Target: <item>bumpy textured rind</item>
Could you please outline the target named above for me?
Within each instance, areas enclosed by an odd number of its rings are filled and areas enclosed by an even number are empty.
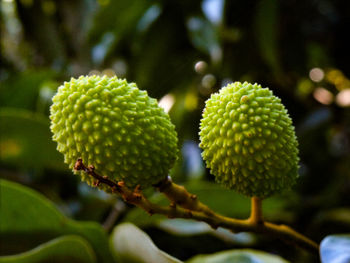
[[[285,108],[278,97],[274,96],[270,90],[257,84],[235,82],[224,87],[219,92],[214,94],[207,100],[200,126],[200,146],[203,150],[202,155],[208,167],[219,183],[249,197],[254,196],[265,198],[284,189],[290,188],[295,182],[298,175],[298,144],[292,122]]]
[[[96,173],[115,181],[124,181],[129,188],[139,185],[144,189],[164,179],[177,158],[178,151],[177,144],[177,135],[174,126],[171,122],[168,114],[158,106],[156,99],[150,98],[145,91],[139,90],[135,84],[122,79],[94,76],[83,76],[78,79],[73,78],[58,88],[58,92],[53,98],[53,103],[50,110],[51,128],[53,135],[53,140],[57,142],[57,148],[64,156],[64,160],[72,170],[76,160],[81,157],[85,165],[94,165]],[[81,174],[82,180],[92,185],[93,178],[80,171],[73,171],[77,174]],[[108,192],[108,188],[102,185],[98,186]]]

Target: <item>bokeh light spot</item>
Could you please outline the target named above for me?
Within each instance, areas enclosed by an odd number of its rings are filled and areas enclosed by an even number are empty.
[[[106,69],[102,71],[102,75],[109,76],[107,77],[112,77],[116,75],[113,69],[107,68],[109,69]]]
[[[310,70],[309,75],[310,79],[315,82],[319,82],[323,80],[324,76],[324,71],[322,69],[318,68],[314,68]]]
[[[4,159],[17,157],[21,152],[21,148],[17,141],[13,140],[6,140],[4,141],[0,141],[0,151],[2,154],[2,158],[4,158]]]
[[[97,76],[101,75],[101,72],[97,70],[93,69],[95,70],[91,70],[88,74],[90,76],[96,75]]]
[[[198,100],[197,95],[192,92],[190,92],[186,94],[185,99],[185,105],[184,103],[185,108],[189,111],[195,110],[197,108],[198,104]]]
[[[309,79],[305,78],[304,78],[300,80],[297,86],[297,93],[298,95],[303,97],[307,96],[313,91],[314,85]]]
[[[124,60],[120,59],[119,59],[115,61],[114,62],[112,66],[113,69],[115,73],[118,77],[122,77],[126,75],[127,71],[127,64]]]
[[[350,89],[344,89],[337,94],[336,98],[336,102],[339,106],[344,107],[349,107],[350,105]]]
[[[334,98],[333,94],[329,91],[326,89],[322,87],[319,87],[315,89],[313,93],[313,96],[315,99],[316,100],[322,104],[327,105],[331,104],[333,102]]]
[[[175,103],[175,99],[174,95],[170,94],[166,94],[166,95],[162,97],[159,101],[159,103],[158,103],[160,107],[164,109],[164,111],[168,113],[174,104]]]
[[[204,74],[206,72],[207,68],[207,63],[204,61],[199,61],[195,64],[194,69],[198,74]]]
[[[206,89],[211,89],[216,83],[216,77],[214,75],[210,74],[206,74],[202,79],[201,83],[203,87],[208,88]]]

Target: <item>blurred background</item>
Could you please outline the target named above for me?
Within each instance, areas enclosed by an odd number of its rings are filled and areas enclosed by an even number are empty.
[[[97,74],[125,78],[158,99],[160,104],[169,113],[178,133],[181,156],[171,172],[174,181],[185,185],[213,209],[226,215],[243,218],[249,215],[249,199],[217,186],[202,161],[198,144],[199,122],[204,104],[211,94],[227,84],[236,81],[256,82],[273,90],[274,94],[281,98],[295,124],[300,147],[300,179],[293,189],[265,201],[265,214],[267,219],[288,224],[318,242],[328,234],[350,232],[350,48],[348,35],[350,24],[350,2],[338,0],[286,1],[270,0],[250,1],[200,0],[186,1],[164,0],[153,1],[149,0],[2,0],[0,23],[0,177],[26,186],[40,192],[57,206],[61,213],[72,219],[98,222],[110,231],[114,225],[124,221],[133,222],[149,234],[158,247],[184,261],[197,254],[214,252],[233,248],[250,247],[280,255],[294,262],[311,262],[316,259],[273,238],[245,233],[239,235],[213,232],[203,224],[180,220],[170,221],[162,217],[152,216],[125,204],[116,197],[91,188],[84,184],[69,171],[51,139],[48,115],[52,97],[59,85],[73,77]],[[28,236],[4,242],[7,233],[2,233],[0,240],[0,255],[23,251],[51,238],[43,233],[40,239]],[[163,202],[157,194],[149,192],[156,202]]]

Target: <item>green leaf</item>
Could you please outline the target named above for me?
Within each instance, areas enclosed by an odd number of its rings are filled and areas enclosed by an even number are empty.
[[[335,208],[320,212],[314,221],[314,224],[321,225],[326,225],[324,224],[333,225],[341,225],[346,227],[350,227],[350,209],[347,207],[339,207]]]
[[[346,263],[350,262],[350,234],[338,234],[336,235],[330,235],[323,239],[320,246],[320,254],[322,263]]]
[[[51,140],[52,135],[49,129],[49,120],[45,115],[33,113],[27,110],[12,108],[0,108],[0,153],[0,163],[4,163],[23,168],[52,168],[62,170],[62,167],[64,167],[62,155],[56,150],[56,144]]]
[[[193,17],[188,20],[187,27],[189,31],[189,36],[192,43],[196,48],[210,55],[213,62],[216,63],[220,62],[222,58],[222,53],[219,40],[218,28],[207,20],[200,17]]]
[[[53,203],[52,203],[42,195],[35,191],[19,184],[4,180],[0,180],[0,213],[1,217],[0,224],[0,250],[13,253],[21,252],[48,240],[61,235],[72,234],[78,235],[86,239],[94,249],[97,255],[99,262],[111,262],[111,255],[108,248],[108,239],[106,234],[102,227],[97,223],[93,222],[82,222],[71,220],[60,213]]]
[[[258,3],[255,18],[255,32],[256,38],[260,52],[262,57],[266,63],[275,74],[278,75],[280,71],[280,64],[278,50],[278,37],[277,35],[279,22],[278,11],[278,4],[279,4],[277,0],[263,0]]]
[[[197,53],[189,48],[189,44],[183,35],[174,35],[174,32],[183,32],[182,23],[173,23],[174,19],[180,19],[177,14],[170,17],[163,14],[154,22],[143,36],[135,37],[133,45],[134,55],[128,66],[133,69],[130,77],[135,80],[139,88],[147,90],[150,96],[159,98],[173,90],[187,90],[192,83],[194,74],[193,67],[193,63],[198,57]]]
[[[224,188],[218,184],[202,181],[194,181],[183,184],[190,193],[196,194],[201,202],[207,205],[216,212],[230,217],[241,218],[247,218],[250,213],[250,199],[231,190]],[[139,226],[151,225],[152,224],[157,224],[166,218],[164,216],[154,215],[151,217],[142,210],[138,208],[136,208],[126,216],[125,220],[133,223]],[[263,205],[264,217],[271,220],[282,213],[289,214],[283,210],[286,204],[286,200],[278,196],[277,196],[264,200]],[[156,194],[149,199],[156,204],[166,205],[169,204],[168,200],[161,194]]]
[[[128,223],[124,223],[117,226],[113,231],[110,238],[110,247],[116,258],[120,260],[120,262],[131,263],[146,263],[150,262],[165,263],[180,263],[181,261],[171,256],[157,248],[148,235],[132,224]]]
[[[285,263],[289,262],[278,256],[267,253],[266,252],[249,249],[239,249],[235,250],[231,250],[217,253],[209,255],[199,255],[192,258],[185,263],[229,263],[233,262],[246,263]]]
[[[102,58],[97,60],[96,62],[101,63],[105,59],[107,54],[124,38],[132,37],[140,19],[146,10],[152,5],[152,1],[142,0],[130,0],[128,1],[107,1],[105,5],[101,5],[94,17],[93,27],[90,29],[89,36],[91,42],[96,43],[96,41],[100,41],[107,35],[113,36],[110,45],[104,46],[100,43],[100,47],[108,49],[101,51],[105,54]],[[96,49],[99,45],[95,46]]]
[[[57,90],[57,89],[60,85],[61,84],[55,81],[46,81],[41,84],[41,85],[39,90],[37,103],[36,108],[36,112],[44,114],[49,115],[49,110],[52,103],[52,98],[55,94]]]
[[[56,72],[49,70],[36,70],[35,71],[29,70],[25,71],[22,73],[15,73],[11,75],[5,80],[1,82],[0,89],[0,105],[3,107],[12,107],[26,109],[31,110],[35,110],[39,94],[39,90],[41,87],[43,82],[48,81],[56,76]]]
[[[22,263],[59,262],[72,262],[91,263],[96,262],[95,254],[88,242],[84,239],[78,236],[70,235],[60,237],[38,246],[32,250],[15,255],[7,256],[0,256],[0,263]]]

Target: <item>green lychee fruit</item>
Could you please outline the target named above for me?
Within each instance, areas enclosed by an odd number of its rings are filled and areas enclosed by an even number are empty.
[[[178,152],[177,143],[177,134],[168,114],[158,106],[157,100],[149,97],[146,91],[139,90],[135,83],[129,83],[124,79],[95,76],[83,76],[78,79],[73,78],[58,88],[58,92],[53,98],[53,103],[50,110],[51,128],[53,135],[53,140],[57,142],[57,148],[64,156],[64,160],[72,170],[77,159],[81,158],[85,165],[93,165],[97,174],[105,176],[114,181],[123,181],[130,188],[140,185],[142,189],[157,183],[167,176],[177,157]],[[83,180],[92,185],[94,181],[92,177],[81,171],[73,171],[81,175]],[[101,189],[108,190],[106,186],[101,185]]]
[[[284,189],[289,188],[294,184],[298,175],[298,145],[292,121],[280,99],[272,94],[268,88],[263,88],[257,84],[235,82],[224,87],[219,92],[214,94],[207,100],[200,126],[200,146],[203,150],[202,154],[207,166],[218,182],[229,188],[233,189],[240,193],[250,197],[254,196],[265,198]]]

